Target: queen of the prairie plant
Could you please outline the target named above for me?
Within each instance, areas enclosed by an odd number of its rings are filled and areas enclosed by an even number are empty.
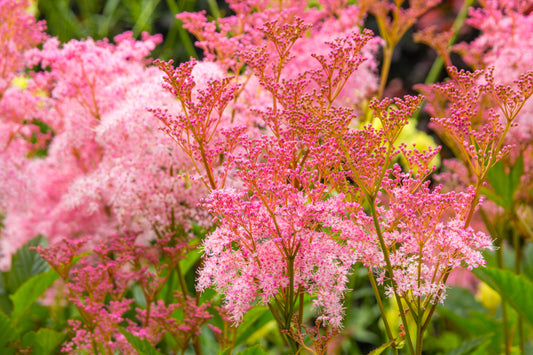
[[[172,223],[179,225],[187,232],[193,223],[206,224],[205,214],[195,208],[202,188],[182,176],[189,170],[190,162],[160,130],[160,126],[147,109],[154,103],[161,107],[176,108],[175,100],[160,87],[161,75],[155,67],[148,67],[146,57],[158,42],[158,37],[145,36],[144,41],[136,41],[127,33],[115,38],[116,45],[105,41],[72,41],[62,45],[55,39],[48,40],[41,49],[32,49],[28,55],[32,64],[49,69],[33,74],[33,81],[41,84],[41,105],[35,108],[35,115],[51,135],[43,148],[44,154],[40,157],[24,157],[12,167],[13,175],[6,178],[8,208],[5,212],[5,226],[1,240],[3,253],[8,255],[25,242],[39,234],[51,241],[90,235],[95,240],[104,239],[119,232],[134,231],[140,233],[139,237],[146,241],[161,233]],[[23,137],[15,136],[5,152],[12,152]]]
[[[334,190],[335,179],[330,170],[337,164],[327,158],[339,159],[333,132],[344,129],[355,118],[351,109],[340,107],[339,96],[351,90],[348,83],[356,69],[365,65],[365,59],[360,52],[372,38],[370,32],[341,31],[315,53],[304,54],[298,42],[312,27],[299,18],[293,18],[291,10],[280,12],[280,20],[266,22],[256,28],[262,35],[254,37],[257,44],[241,43],[237,55],[249,67],[242,75],[212,80],[204,90],[195,88],[196,84],[190,75],[193,63],[184,63],[174,70],[168,62],[159,64],[167,75],[167,87],[181,102],[184,109],[176,114],[160,110],[153,111],[167,126],[167,131],[190,156],[212,194],[202,203],[216,219],[217,229],[204,240],[205,257],[198,284],[200,291],[212,285],[224,295],[225,304],[235,322],[240,322],[245,312],[258,302],[268,305],[281,328],[288,332],[293,322],[301,332],[304,297],[311,297],[323,323],[342,327],[343,306],[342,301],[349,271],[357,260],[353,252],[354,246],[364,235],[349,219],[362,213],[358,203],[346,203]],[[258,125],[253,131],[234,124],[236,117],[250,117],[250,112],[255,114]],[[301,64],[305,54],[309,60],[300,67],[291,60],[296,57]],[[224,187],[229,173],[232,179],[231,187]],[[257,90],[255,101],[250,90]]]

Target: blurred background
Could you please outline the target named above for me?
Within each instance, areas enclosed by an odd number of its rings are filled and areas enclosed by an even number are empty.
[[[164,42],[156,48],[152,56],[166,60],[173,59],[178,62],[202,55],[194,46],[195,39],[181,27],[181,22],[175,18],[175,14],[185,11],[194,12],[204,10],[211,19],[227,16],[231,11],[223,0],[34,0],[33,10],[38,18],[46,21],[49,35],[58,37],[63,43],[71,39],[80,39],[90,37],[96,39],[111,38],[125,31],[132,31],[135,37],[139,39],[143,30],[152,34],[161,33],[164,37]],[[436,57],[434,51],[422,44],[415,43],[408,32],[396,49],[389,78],[387,96],[400,95],[411,91],[412,85],[424,81]],[[443,31],[450,28],[464,1],[452,0],[445,0],[437,7],[427,13],[417,24],[418,28],[432,25]],[[364,25],[378,33],[377,27],[370,16]],[[475,34],[465,28],[458,39],[472,38]],[[414,27],[411,32],[418,29]]]
[[[58,37],[60,41],[65,42],[71,39],[80,39],[90,37],[96,39],[111,38],[125,31],[132,31],[135,37],[139,38],[143,30],[151,34],[162,33],[165,41],[154,51],[153,56],[167,60],[172,58],[180,62],[198,56],[193,44],[194,40],[186,31],[182,29],[180,21],[175,18],[175,14],[185,11],[195,11],[206,10],[209,16],[218,18],[227,15],[228,9],[224,2],[213,0],[34,0],[34,6],[33,10],[38,18],[46,21],[49,35]]]

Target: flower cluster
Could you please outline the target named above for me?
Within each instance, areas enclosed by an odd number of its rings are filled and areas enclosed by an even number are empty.
[[[82,236],[101,241],[118,232],[132,231],[140,233],[139,238],[147,241],[155,237],[154,228],[163,229],[173,220],[187,231],[191,228],[193,219],[197,224],[206,225],[205,215],[195,207],[203,188],[183,175],[190,170],[190,161],[160,130],[147,108],[153,104],[163,107],[175,108],[176,104],[161,86],[161,76],[156,68],[148,67],[144,58],[160,39],[146,35],[144,41],[136,41],[127,33],[115,38],[116,44],[111,44],[106,41],[72,41],[62,46],[54,39],[47,40],[42,49],[33,49],[31,56],[33,63],[49,70],[34,74],[35,80],[46,84],[41,87],[47,94],[36,114],[41,123],[54,137],[47,142],[41,157],[21,160],[17,166],[18,179],[9,177],[4,185],[10,192],[6,197],[7,210],[2,240],[2,252],[7,256],[14,250],[38,234],[43,234],[51,241]],[[16,149],[14,142],[6,150]]]
[[[209,303],[198,304],[196,299],[189,296],[186,290],[176,291],[173,296],[164,300],[157,297],[180,260],[184,259],[190,248],[178,234],[168,234],[161,238],[151,247],[135,243],[137,236],[133,234],[113,236],[94,246],[93,253],[80,253],[82,245],[88,242],[87,238],[73,242],[66,239],[55,244],[48,248],[36,248],[43,258],[55,269],[66,284],[68,298],[80,313],[81,320],[69,320],[73,335],[71,340],[63,345],[63,352],[85,351],[112,353],[116,351],[129,354],[134,350],[120,330],[125,330],[155,345],[166,335],[173,337],[181,349],[186,349],[191,339],[198,336],[201,327],[211,316],[207,311]],[[132,309],[131,305],[135,300],[127,291],[135,284],[139,289],[146,304],[145,308]],[[173,315],[177,309],[182,309],[184,316],[180,321]],[[125,315],[133,311],[136,313],[135,322]]]

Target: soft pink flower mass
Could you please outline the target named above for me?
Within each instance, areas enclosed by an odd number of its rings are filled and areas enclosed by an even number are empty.
[[[32,65],[39,65],[50,70],[35,74],[32,80],[47,83],[40,88],[47,97],[36,96],[40,100],[34,116],[47,126],[53,137],[46,147],[47,155],[41,158],[24,159],[17,165],[15,178],[7,175],[4,187],[10,192],[4,203],[10,204],[5,219],[6,228],[2,233],[2,252],[7,255],[38,234],[44,235],[51,241],[89,236],[95,242],[120,232],[132,231],[140,232],[145,242],[155,237],[153,226],[159,228],[169,223],[171,215],[188,229],[193,218],[197,223],[204,223],[205,214],[195,209],[201,191],[197,185],[177,177],[188,169],[189,161],[160,130],[160,126],[147,109],[149,105],[176,108],[176,102],[161,88],[161,73],[154,67],[148,67],[145,58],[159,41],[159,37],[146,36],[142,42],[132,39],[131,34],[126,33],[115,38],[116,44],[111,44],[106,41],[72,41],[62,46],[56,39],[47,40],[41,50],[33,49],[27,53]],[[9,156],[15,155],[19,139],[13,139],[3,152]],[[24,94],[30,97],[35,94],[25,88]]]

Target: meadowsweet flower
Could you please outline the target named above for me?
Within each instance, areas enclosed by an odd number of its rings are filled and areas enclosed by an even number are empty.
[[[387,286],[389,295],[396,292],[407,298],[422,296],[429,302],[440,302],[445,296],[445,282],[449,271],[462,267],[470,269],[485,265],[482,251],[492,248],[492,241],[490,237],[469,227],[465,227],[465,219],[474,198],[473,191],[462,193],[451,192],[445,193],[440,192],[440,187],[429,189],[429,183],[414,179],[396,170],[395,179],[385,178],[383,182],[385,199],[377,206],[384,239],[390,254],[390,258],[394,274],[392,282],[396,284],[396,290],[390,284]],[[386,280],[384,270],[378,279]]]
[[[197,89],[198,77],[190,76],[199,64],[193,61],[182,64],[175,69],[168,63],[159,63],[167,77],[167,88],[183,104],[183,111],[175,114],[162,110],[153,111],[167,126],[166,131],[194,161],[205,185],[213,191],[202,203],[216,219],[217,227],[203,242],[205,256],[197,286],[200,291],[212,286],[223,294],[225,305],[234,322],[239,323],[248,309],[258,302],[270,305],[280,325],[287,330],[295,314],[295,306],[304,293],[310,294],[324,324],[341,325],[343,314],[342,300],[348,273],[360,254],[353,252],[355,245],[365,238],[364,233],[349,219],[362,213],[358,203],[346,203],[342,194],[328,195],[343,178],[332,173],[340,158],[333,135],[354,119],[353,108],[376,89],[374,54],[378,43],[368,31],[361,33],[357,26],[361,17],[350,20],[344,16],[341,24],[333,19],[357,8],[341,3],[328,3],[319,9],[307,9],[303,1],[293,1],[282,7],[267,7],[265,3],[231,2],[236,16],[220,20],[219,27],[207,21],[204,14],[183,14],[178,16],[199,40],[198,45],[205,50],[208,60],[226,67],[234,78],[217,78],[209,82],[206,91]],[[214,127],[228,127],[235,132],[218,139]],[[219,111],[206,112],[198,107],[221,107]],[[224,186],[228,177],[232,180],[231,187]],[[256,5],[264,8],[264,12],[254,10]],[[352,108],[341,107],[349,102]],[[238,129],[238,121],[245,123]]]
[[[38,159],[29,159],[25,156],[4,172],[9,186],[15,186],[4,200],[6,205],[5,228],[2,239],[2,249],[6,257],[18,247],[38,234],[42,234],[51,241],[83,235],[98,240],[116,234],[116,230],[140,232],[139,238],[147,241],[156,237],[155,228],[163,230],[173,221],[182,226],[185,232],[191,229],[193,219],[200,225],[208,226],[207,216],[196,208],[202,189],[185,176],[191,165],[188,159],[159,128],[159,124],[147,109],[153,104],[169,108],[177,108],[175,101],[161,87],[161,73],[154,67],[147,67],[146,56],[160,39],[145,35],[143,41],[136,41],[127,33],[117,37],[115,46],[106,41],[74,41],[61,45],[54,39],[47,41],[42,50],[32,49],[32,63],[51,69],[34,75],[32,80],[43,83],[49,94],[34,111],[51,132],[44,155]],[[19,137],[8,148],[14,150]]]

